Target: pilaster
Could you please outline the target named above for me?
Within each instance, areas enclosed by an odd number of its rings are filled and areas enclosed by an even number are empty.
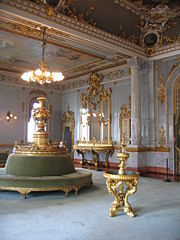
[[[130,59],[129,58],[128,63],[131,69],[131,145],[136,146],[142,145],[141,144],[141,99],[140,80],[140,68],[141,60],[136,57],[134,57]]]

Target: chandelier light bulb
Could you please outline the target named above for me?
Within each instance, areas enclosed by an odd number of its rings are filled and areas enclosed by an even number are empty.
[[[42,72],[41,69],[37,69],[37,71],[36,69],[34,73],[36,74],[34,75],[41,76]]]

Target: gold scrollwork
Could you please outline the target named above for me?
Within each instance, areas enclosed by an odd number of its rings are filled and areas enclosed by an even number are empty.
[[[130,140],[130,127],[131,111],[131,96],[129,96],[129,101],[128,105],[124,104],[121,106],[120,111],[121,109],[119,120],[120,136],[120,142],[124,141],[126,145],[128,145]]]
[[[159,142],[160,147],[165,147],[166,146],[165,133],[165,132],[163,125],[160,129],[160,133]]]
[[[133,194],[137,191],[138,178],[138,174],[130,175],[123,174],[125,175],[117,174],[117,175],[110,172],[105,172],[104,175],[105,179],[106,177],[106,182],[107,188],[110,194],[112,194],[115,198],[115,202],[114,200],[109,210],[109,213],[110,217],[113,217],[117,215],[120,209],[123,209],[125,213],[131,217],[134,217],[135,215],[132,210],[132,208],[129,202],[128,201],[128,197]]]
[[[163,81],[163,77],[160,73],[160,82],[157,88],[157,91],[158,99],[161,104],[162,105],[165,101],[165,86]]]

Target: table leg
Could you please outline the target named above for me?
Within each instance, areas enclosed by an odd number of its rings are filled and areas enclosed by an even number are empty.
[[[112,205],[109,210],[109,213],[110,217],[116,216],[118,214],[121,204],[121,202],[120,202],[118,193],[115,188],[117,188],[121,183],[122,182],[117,182],[110,179],[107,179],[106,183],[108,191],[113,195],[114,195],[115,199],[115,201],[113,201]]]
[[[137,188],[138,180],[134,180],[130,182],[125,182],[125,183],[127,187],[126,192],[125,190],[124,201],[124,212],[126,212],[130,217],[134,217],[135,216],[132,210],[130,203],[129,204],[128,199],[129,195],[130,195],[134,194],[137,190]]]

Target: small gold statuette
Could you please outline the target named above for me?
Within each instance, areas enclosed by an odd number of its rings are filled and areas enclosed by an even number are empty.
[[[112,194],[115,198],[109,210],[109,213],[110,217],[116,216],[118,213],[121,208],[125,213],[131,217],[134,217],[135,215],[132,210],[130,203],[128,201],[128,196],[134,194],[137,190],[137,186],[138,182],[139,174],[135,172],[125,171],[125,161],[127,161],[129,154],[125,152],[125,148],[126,146],[123,141],[121,144],[121,152],[117,154],[117,156],[120,161],[119,170],[117,171],[108,171],[104,173],[104,177],[106,178],[106,182],[107,188],[110,194]]]

